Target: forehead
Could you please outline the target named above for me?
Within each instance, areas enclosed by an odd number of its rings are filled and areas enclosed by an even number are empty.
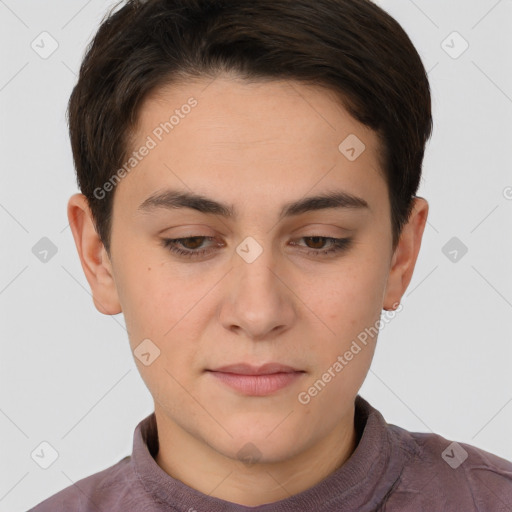
[[[142,103],[131,147],[136,150],[147,144],[152,147],[118,188],[130,187],[138,198],[162,188],[163,184],[211,196],[213,190],[224,190],[226,202],[234,203],[242,197],[257,199],[258,194],[293,198],[317,187],[338,185],[357,195],[381,194],[385,181],[381,172],[380,142],[376,134],[349,115],[335,95],[326,89],[290,81],[268,81],[250,82],[234,77],[222,76],[215,79],[199,80],[165,86],[157,90]]]
[[[308,85],[288,80],[248,81],[235,76],[223,75],[214,79],[204,79],[173,84],[159,88],[146,98],[139,111],[137,136],[156,130],[158,135],[158,127],[171,119],[175,113],[172,130],[168,133],[164,130],[163,136],[171,133],[176,139],[184,129],[178,129],[179,125],[185,125],[186,134],[199,131],[198,135],[208,136],[208,142],[222,144],[225,149],[241,150],[241,144],[249,144],[258,152],[258,145],[289,144],[298,152],[303,148],[306,152],[313,146],[330,151],[337,150],[342,138],[350,134],[358,135],[370,149],[369,153],[380,150],[380,143],[375,133],[350,115],[334,92],[324,87]],[[195,103],[190,109],[189,103]]]

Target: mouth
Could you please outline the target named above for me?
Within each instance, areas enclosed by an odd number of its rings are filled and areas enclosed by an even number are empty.
[[[212,370],[208,369],[206,371],[212,375],[217,381],[244,395],[251,396],[264,396],[272,394],[289,386],[307,373],[303,370],[299,370],[290,366],[277,363],[268,363],[258,367],[245,363],[236,364],[220,367]]]

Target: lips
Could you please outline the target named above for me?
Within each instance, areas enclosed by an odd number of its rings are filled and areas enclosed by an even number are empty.
[[[302,370],[298,370],[290,366],[277,363],[269,363],[259,366],[255,366],[245,363],[239,363],[237,364],[224,366],[211,370],[207,370],[209,374],[213,376],[216,381],[240,394],[248,396],[260,396],[272,395],[292,385],[300,379],[306,372]]]
[[[224,366],[208,371],[237,374],[240,375],[265,375],[281,373],[288,373],[299,372],[302,370],[298,370],[290,366],[277,363],[267,363],[258,367],[245,363],[240,363],[236,364]]]

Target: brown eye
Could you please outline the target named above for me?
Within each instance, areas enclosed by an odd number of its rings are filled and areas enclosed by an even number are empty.
[[[352,241],[352,238],[336,238],[317,236],[308,236],[300,238],[303,240],[308,241],[306,246],[312,250],[306,250],[306,254],[315,256],[320,255],[334,255],[347,249],[348,249]],[[324,248],[326,242],[330,242],[330,247],[326,249]]]
[[[312,247],[309,244],[309,248],[310,247],[314,249],[323,249],[325,245],[326,241],[328,241],[328,239],[323,237],[315,236],[313,237],[304,237],[304,240],[308,240],[312,241]]]
[[[196,236],[195,237],[191,237],[179,239],[181,244],[185,246],[185,248],[190,250],[194,250],[198,249],[201,245],[204,238],[206,238],[207,237]],[[184,242],[185,241],[192,241],[192,243]]]
[[[180,255],[180,256],[193,257],[205,255],[211,252],[211,248],[200,248],[205,240],[213,240],[213,237],[201,236],[191,236],[193,237],[188,237],[173,239],[162,239],[162,245],[173,253]]]

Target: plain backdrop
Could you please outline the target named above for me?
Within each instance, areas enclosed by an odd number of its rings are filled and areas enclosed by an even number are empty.
[[[111,2],[100,0],[0,0],[0,175],[1,264],[0,269],[0,444],[0,511],[21,512],[82,478],[109,467],[131,453],[133,432],[138,422],[153,411],[152,398],[139,375],[131,353],[122,315],[106,317],[95,310],[67,222],[66,209],[68,197],[77,191],[64,111],[85,49]],[[383,0],[378,3],[401,23],[420,53],[429,74],[433,97],[434,133],[426,152],[420,194],[430,202],[430,215],[415,273],[402,302],[403,310],[381,331],[372,367],[360,392],[390,422],[412,431],[435,432],[451,440],[471,444],[512,460],[512,157],[511,0]],[[49,442],[59,456],[47,470],[39,466],[31,454],[47,446]],[[46,262],[41,260],[39,248],[50,247]]]

